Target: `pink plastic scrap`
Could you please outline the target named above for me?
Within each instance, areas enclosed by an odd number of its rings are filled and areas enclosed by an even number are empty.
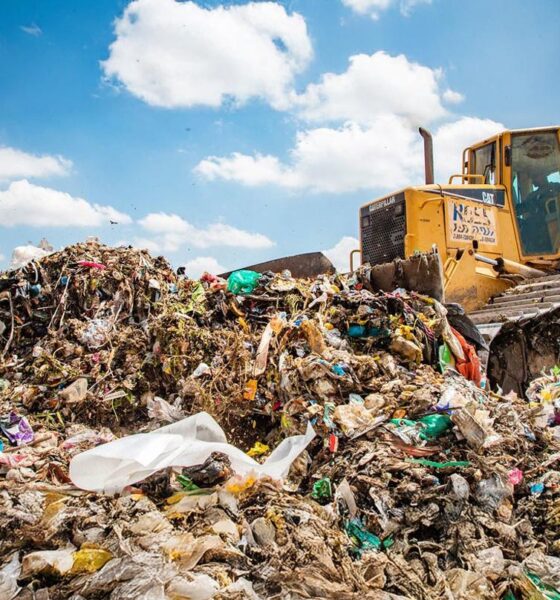
[[[99,263],[90,261],[86,261],[82,260],[83,261],[78,261],[78,264],[81,266],[102,270],[106,269],[106,265]]]
[[[517,485],[520,484],[523,478],[523,473],[520,469],[516,468],[513,468],[509,473],[508,478],[509,482],[513,485]]]

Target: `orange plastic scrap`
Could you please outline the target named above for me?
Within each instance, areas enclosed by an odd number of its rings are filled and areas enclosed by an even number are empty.
[[[467,342],[463,336],[458,331],[451,327],[453,333],[459,341],[465,355],[465,360],[462,360],[456,357],[456,368],[463,376],[480,386],[481,378],[481,367],[479,358],[473,346]]]
[[[243,394],[243,398],[248,401],[252,401],[255,399],[257,391],[257,379],[252,379],[246,382]]]

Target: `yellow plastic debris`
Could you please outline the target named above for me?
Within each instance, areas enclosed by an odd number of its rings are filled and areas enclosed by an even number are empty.
[[[76,574],[89,573],[93,573],[101,569],[107,562],[113,558],[112,554],[106,550],[98,548],[83,548],[73,553],[73,557],[74,561],[71,569],[71,573]]]
[[[166,499],[166,504],[171,505],[178,503],[181,500],[187,495],[185,492],[180,491],[175,493],[171,496]]]
[[[246,453],[250,456],[253,457],[260,456],[268,452],[269,452],[270,448],[269,446],[258,441],[253,445],[253,447]]]
[[[249,475],[245,477],[235,477],[228,481],[226,485],[226,490],[233,494],[239,494],[251,488],[255,483],[258,479],[253,475]]]
[[[289,416],[284,413],[283,413],[281,417],[281,426],[283,429],[287,429],[291,426],[292,422]]]

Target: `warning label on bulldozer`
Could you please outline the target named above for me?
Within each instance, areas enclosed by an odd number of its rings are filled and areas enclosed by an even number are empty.
[[[450,238],[453,241],[469,242],[476,239],[479,243],[496,245],[496,226],[494,209],[490,207],[477,205],[473,205],[458,201],[452,201],[447,205],[448,211],[448,223]]]

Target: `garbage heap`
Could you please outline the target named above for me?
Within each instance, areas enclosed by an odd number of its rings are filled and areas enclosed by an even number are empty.
[[[165,260],[133,248],[111,248],[90,242],[69,247],[0,276],[0,423],[3,446],[0,459],[0,599],[192,599],[338,598],[343,599],[560,598],[559,373],[550,373],[530,388],[530,399],[481,390],[474,348],[448,324],[444,308],[432,299],[405,292],[371,293],[359,274],[296,281],[287,275],[234,273],[227,282],[206,274],[199,282],[176,275]],[[108,449],[114,440],[178,423],[203,411],[215,419],[232,445],[262,463],[284,439],[313,429],[316,435],[293,462],[285,478],[237,474],[227,454],[215,452],[194,464],[164,468],[114,494],[77,488],[69,476],[69,464],[83,453]],[[149,462],[158,451],[147,439],[145,449],[129,459]],[[107,466],[93,476],[114,475]]]

